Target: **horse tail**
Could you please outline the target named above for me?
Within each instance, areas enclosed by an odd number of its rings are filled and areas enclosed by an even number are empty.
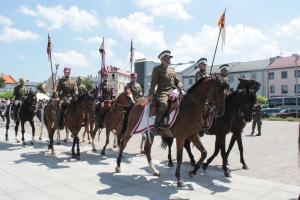
[[[118,145],[119,147],[120,145],[122,140],[125,134],[126,128],[127,130],[128,117],[130,112],[134,105],[135,104],[130,105],[126,110],[126,111],[124,115],[124,119],[122,124],[122,128],[120,134],[119,134],[117,139]]]
[[[175,138],[165,137],[162,136],[161,138],[162,138],[161,148],[166,149],[169,145],[172,141],[173,143],[173,139]]]

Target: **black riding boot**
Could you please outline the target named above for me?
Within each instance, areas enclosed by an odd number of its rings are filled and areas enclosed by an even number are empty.
[[[61,108],[59,116],[59,122],[58,126],[59,124],[59,129],[62,130],[64,129],[64,123],[63,123],[65,111],[66,110],[66,106],[61,106]]]
[[[154,125],[157,130],[156,133],[158,135],[160,135],[161,124],[162,124],[164,114],[158,111],[157,115],[156,116]]]

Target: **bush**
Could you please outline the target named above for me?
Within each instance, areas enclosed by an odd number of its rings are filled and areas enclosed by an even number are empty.
[[[94,88],[94,84],[92,80],[87,78],[82,81],[82,82],[86,87],[88,91],[92,90]]]
[[[260,105],[266,104],[268,100],[267,97],[263,96],[261,96],[257,95],[256,101],[258,102],[256,103],[262,104]]]
[[[4,98],[11,99],[13,98],[13,92],[11,91],[6,92],[0,93],[0,98]]]

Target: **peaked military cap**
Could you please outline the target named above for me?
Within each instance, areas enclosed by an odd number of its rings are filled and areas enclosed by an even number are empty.
[[[228,64],[224,64],[219,67],[221,71],[222,69],[223,71],[223,69],[228,71],[229,69],[229,65]]]
[[[171,51],[169,50],[165,50],[161,52],[158,56],[159,60],[160,59],[166,56],[167,56],[171,58],[174,56],[171,56]]]
[[[199,64],[207,64],[207,59],[205,58],[201,58],[196,62],[199,66]]]

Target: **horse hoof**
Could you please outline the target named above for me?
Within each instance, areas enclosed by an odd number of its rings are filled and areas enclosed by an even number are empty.
[[[76,159],[76,155],[74,154],[72,154],[72,158]]]
[[[17,143],[20,143],[20,140],[16,140]]]
[[[172,161],[169,161],[168,165],[169,167],[173,167],[174,165]]]
[[[113,148],[117,148],[117,145],[114,145]]]
[[[8,141],[8,138],[6,136],[5,141]]]
[[[195,161],[191,161],[191,166],[194,167],[195,167],[196,164]]]
[[[190,178],[193,178],[195,175],[193,171],[191,171],[187,174],[189,174]]]
[[[34,142],[31,141],[30,144],[33,145],[34,145]]]
[[[105,151],[103,149],[101,152],[101,155],[105,156]]]
[[[76,155],[76,160],[80,160],[80,155]]]
[[[141,154],[145,154],[145,151],[141,151]]]
[[[88,144],[91,144],[91,141],[89,141]]]
[[[69,141],[66,139],[64,139],[65,144],[67,142]]]
[[[225,177],[230,178],[232,177],[230,173],[228,172],[224,172]]]
[[[24,141],[23,140],[22,145],[26,145],[26,142]]]
[[[82,142],[85,142],[85,140],[82,140]]]
[[[203,163],[202,165],[202,169],[205,170],[207,169],[208,165],[207,163]]]
[[[41,136],[40,138],[39,136],[39,140],[42,140]]]
[[[160,177],[160,172],[154,172],[153,175],[159,177]]]
[[[57,145],[61,145],[61,143],[59,142],[57,142]]]
[[[185,187],[186,186],[184,182],[182,181],[178,181],[177,183],[177,187]]]
[[[93,151],[94,153],[98,151],[96,149],[92,149],[92,153]]]
[[[243,165],[242,169],[243,168],[245,170],[249,169],[247,165]]]
[[[121,168],[117,166],[115,169],[116,174],[117,173],[120,173],[121,172]]]

